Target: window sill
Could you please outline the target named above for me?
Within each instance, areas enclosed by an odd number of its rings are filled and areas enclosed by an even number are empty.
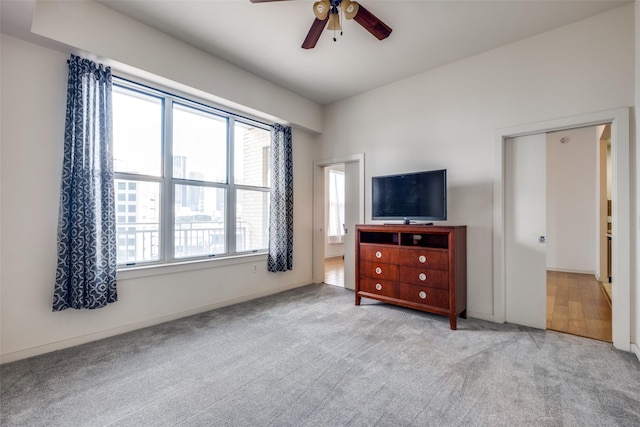
[[[152,265],[136,266],[123,268],[118,270],[117,275],[118,280],[125,280],[151,276],[177,273],[181,272],[215,268],[249,263],[262,261],[266,262],[267,258],[267,253],[257,253],[238,255],[215,259],[204,259],[184,261],[179,261],[171,263]]]

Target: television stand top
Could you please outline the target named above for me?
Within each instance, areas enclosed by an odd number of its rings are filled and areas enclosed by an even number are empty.
[[[434,223],[432,222],[420,223],[422,222],[414,222],[407,220],[404,221],[400,223],[384,223],[384,225],[434,225]]]

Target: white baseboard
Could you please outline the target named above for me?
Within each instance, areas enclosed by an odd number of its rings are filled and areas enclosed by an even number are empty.
[[[8,363],[80,345],[137,330],[205,312],[219,308],[244,302],[308,285],[310,283],[301,283],[284,286],[254,293],[206,305],[183,311],[161,316],[143,321],[129,324],[89,334],[49,343],[42,345],[8,353],[0,354],[0,364]]]
[[[639,361],[640,361],[640,347],[636,344],[632,343],[631,346],[631,351],[635,354]]]
[[[495,318],[493,314],[492,313],[488,313],[472,311],[467,310],[467,317],[475,318],[476,319],[488,321],[496,323],[495,322]]]
[[[594,271],[577,270],[558,268],[548,267],[545,269],[549,271],[560,272],[571,273],[582,274],[586,274],[596,276],[596,272]]]

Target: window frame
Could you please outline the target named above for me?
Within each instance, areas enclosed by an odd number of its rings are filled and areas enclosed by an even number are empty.
[[[114,181],[123,180],[138,182],[151,182],[159,184],[158,220],[159,246],[157,260],[140,261],[119,263],[117,267],[119,272],[128,272],[153,268],[181,265],[191,266],[195,263],[200,264],[205,261],[228,260],[222,264],[236,264],[232,259],[258,255],[265,258],[268,251],[268,241],[265,248],[239,251],[236,244],[237,192],[244,190],[270,193],[270,186],[258,186],[235,183],[235,129],[236,123],[265,130],[270,133],[272,125],[221,108],[212,103],[202,101],[194,97],[190,97],[118,76],[113,76],[113,91],[121,90],[127,92],[132,91],[143,96],[150,96],[160,100],[162,112],[160,151],[161,156],[160,176],[114,171]],[[174,105],[194,109],[205,114],[211,114],[226,121],[226,182],[204,181],[173,177],[173,125],[172,116]],[[175,258],[175,189],[177,185],[183,185],[222,189],[225,193],[224,201],[225,239],[225,251],[221,253]],[[268,210],[266,223],[268,227]],[[270,177],[270,170],[266,170]]]

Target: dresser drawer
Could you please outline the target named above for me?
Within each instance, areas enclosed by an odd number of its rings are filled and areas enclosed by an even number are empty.
[[[399,286],[399,297],[404,300],[436,307],[444,309],[449,309],[449,291],[421,286],[417,286],[401,283]]]
[[[448,270],[449,262],[448,250],[433,250],[422,248],[399,248],[399,257],[398,264],[414,267],[420,266],[424,268],[440,270]]]
[[[405,283],[434,288],[447,289],[449,288],[449,276],[448,271],[425,269],[427,268],[415,268],[402,266],[399,270],[399,281]]]
[[[361,291],[379,295],[397,298],[398,294],[398,286],[396,282],[389,281],[385,280],[380,280],[373,278],[369,277],[365,277],[360,280],[359,291]]]
[[[381,263],[377,262],[360,262],[360,276],[364,278],[365,277],[370,277],[376,279],[398,281],[398,267],[397,265]]]
[[[370,245],[360,244],[360,259],[363,261],[380,262],[392,264],[398,264],[398,246],[382,245]]]

